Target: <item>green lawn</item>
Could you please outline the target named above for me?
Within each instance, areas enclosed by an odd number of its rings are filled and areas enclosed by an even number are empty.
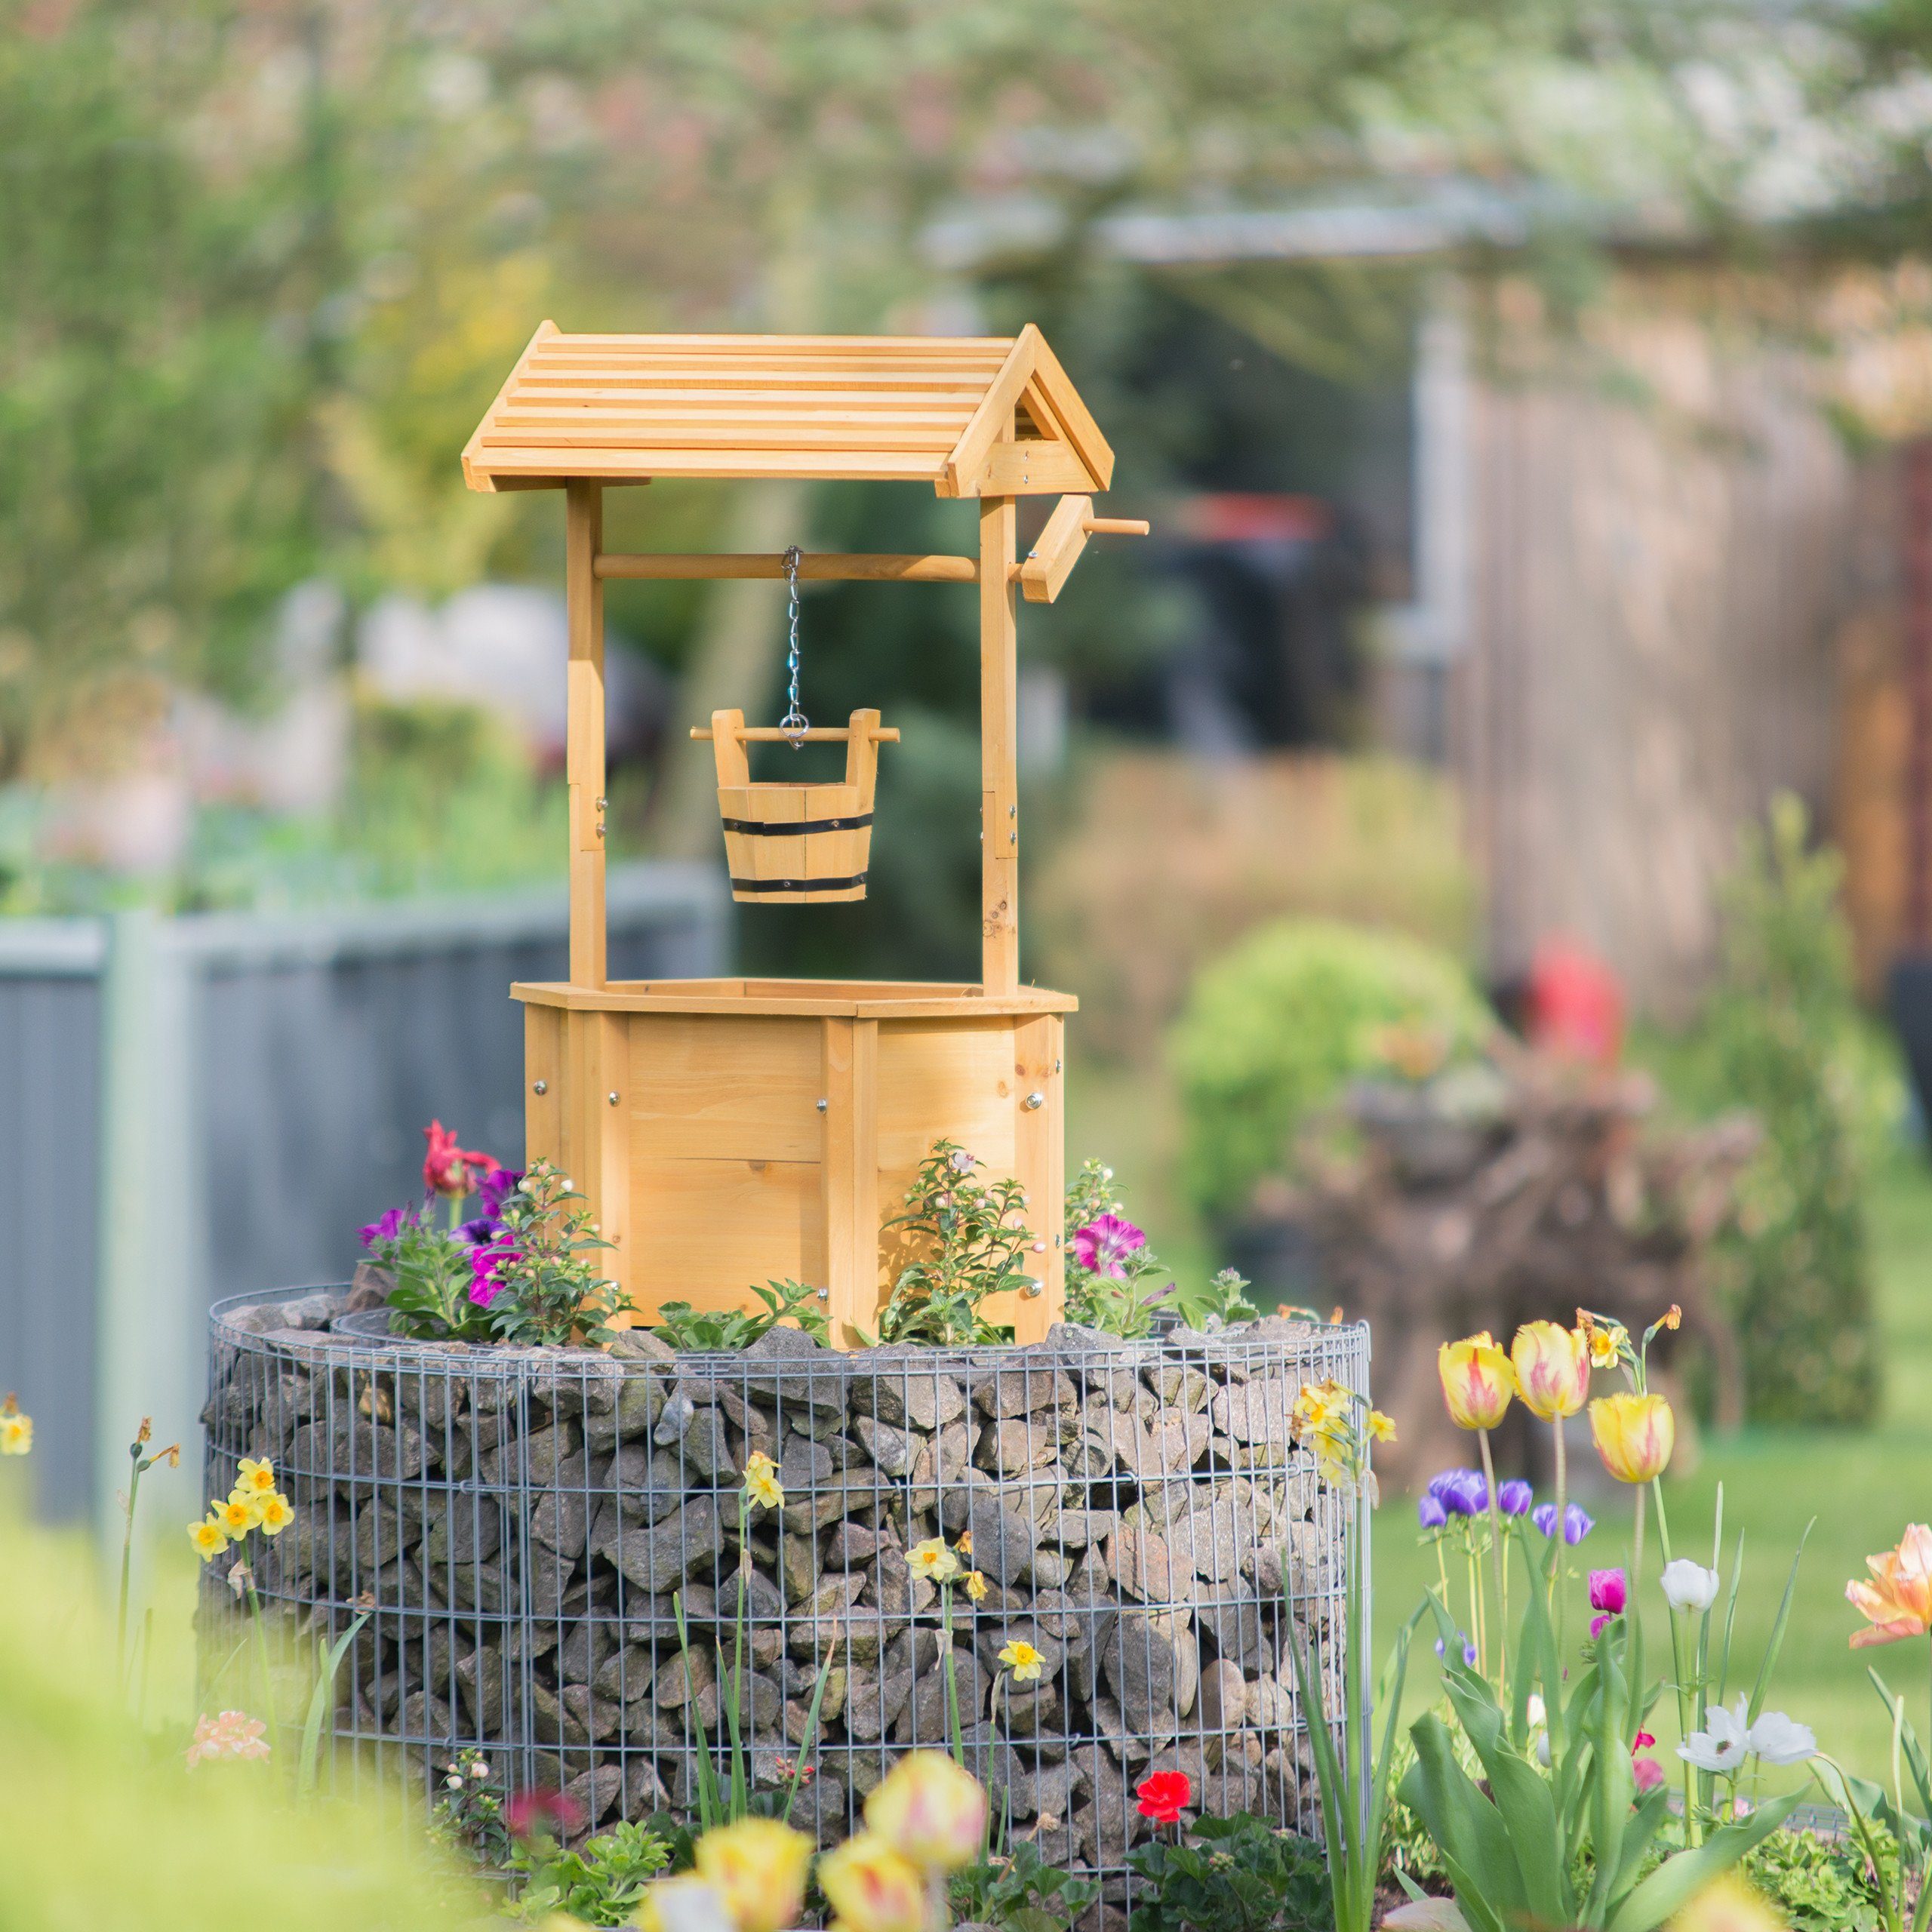
[[[1927,1731],[1927,1648],[1918,1642],[1854,1654],[1846,1640],[1860,1621],[1843,1598],[1845,1580],[1864,1574],[1865,1555],[1893,1545],[1907,1521],[1932,1520],[1932,1173],[1921,1158],[1899,1155],[1876,1177],[1870,1197],[1879,1316],[1886,1338],[1886,1386],[1881,1413],[1869,1432],[1748,1431],[1731,1438],[1708,1440],[1695,1472],[1667,1485],[1667,1506],[1679,1550],[1709,1563],[1715,1492],[1724,1485],[1726,1586],[1737,1531],[1746,1535],[1735,1650],[1747,1686],[1771,1628],[1797,1540],[1813,1519],[1770,1703],[1814,1725],[1823,1746],[1872,1777],[1886,1776],[1890,1756],[1887,1720],[1865,1673],[1871,1663],[1904,1695],[1922,1735]],[[1081,1069],[1076,1061],[1070,1102],[1069,1159],[1097,1153],[1115,1164],[1128,1211],[1151,1229],[1161,1256],[1183,1278],[1204,1277],[1214,1259],[1173,1186],[1176,1110],[1141,1077]],[[1411,1502],[1392,1495],[1379,1515],[1375,1549],[1378,1655],[1435,1573],[1434,1561],[1420,1549]],[[1604,1509],[1596,1533],[1576,1552],[1580,1570],[1628,1561],[1629,1512]],[[1649,1586],[1644,1606],[1652,1658],[1669,1657],[1663,1600]],[[1410,1697],[1418,1707],[1435,1696],[1435,1665],[1425,1644]],[[1654,1727],[1667,1759],[1675,1738],[1672,1712],[1661,1707]],[[1654,1537],[1646,1566],[1654,1577],[1659,1562]]]

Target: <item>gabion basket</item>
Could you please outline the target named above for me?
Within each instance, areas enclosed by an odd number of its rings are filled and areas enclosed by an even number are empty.
[[[271,1456],[297,1515],[257,1565],[264,1611],[312,1647],[368,1614],[339,1673],[334,1776],[434,1798],[454,1752],[478,1746],[506,1786],[563,1788],[589,1821],[695,1810],[700,1732],[719,1749],[719,1671],[731,1669],[743,1592],[747,1745],[757,1782],[776,1793],[804,1746],[809,1770],[793,1820],[829,1843],[854,1828],[862,1801],[904,1749],[952,1743],[943,1639],[949,1603],[906,1559],[921,1541],[966,1537],[983,1592],[952,1589],[952,1668],[964,1749],[1004,1812],[1052,1863],[1098,1878],[1109,1902],[1128,1903],[1128,1851],[1149,1831],[1132,1794],[1150,1770],[1185,1770],[1201,1810],[1315,1828],[1305,1724],[1284,1636],[1292,1616],[1316,1657],[1329,1724],[1339,1721],[1346,1503],[1291,1441],[1291,1409],[1303,1383],[1331,1375],[1366,1392],[1367,1330],[1281,1320],[1131,1343],[1066,1325],[1032,1347],[837,1353],[783,1328],[740,1354],[678,1355],[647,1333],[623,1335],[609,1353],[424,1344],[388,1337],[383,1314],[344,1317],[342,1291],[311,1290],[224,1302],[214,1310],[207,1446],[211,1494],[221,1494],[240,1456]],[[238,1607],[217,1562],[205,1580],[203,1658],[232,1654]],[[779,1465],[783,1508],[745,1511],[743,1470],[754,1450]],[[1040,1654],[1038,1679],[1016,1683],[998,1654],[1017,1638]]]

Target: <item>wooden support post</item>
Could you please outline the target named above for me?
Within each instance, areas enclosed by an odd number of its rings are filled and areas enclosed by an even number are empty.
[[[1017,540],[1016,503],[1010,496],[981,500],[979,521],[983,799],[983,984],[988,992],[1011,993],[1019,984],[1018,837],[1016,758],[1017,717],[1017,617],[1013,572]]]
[[[822,1163],[827,1297],[823,1305],[838,1346],[849,1346],[851,1326],[871,1334],[877,1326],[879,1295],[880,1210],[878,1196],[878,1022],[829,1016],[824,1023],[823,1078],[825,1100]]]
[[[1063,1099],[1063,1026],[1060,1015],[1050,1014],[1026,1020],[1014,1029],[1014,1081],[1019,1107],[1015,1140],[1015,1174],[1028,1195],[1027,1224],[1046,1244],[1044,1253],[1029,1257],[1042,1292],[1011,1298],[1008,1304],[1016,1340],[1024,1344],[1043,1340],[1049,1325],[1062,1319],[1064,1303],[1065,1131]]]
[[[605,715],[604,680],[604,592],[595,566],[602,537],[602,488],[595,482],[572,479],[567,486],[566,589],[568,631],[567,772],[570,833],[570,980],[575,986],[599,989],[606,983],[605,852]]]

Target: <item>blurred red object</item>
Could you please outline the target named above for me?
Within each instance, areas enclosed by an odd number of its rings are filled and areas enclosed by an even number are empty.
[[[1547,939],[1539,944],[1531,963],[1527,992],[1525,1031],[1530,1043],[1540,1051],[1598,1066],[1613,1066],[1621,1059],[1625,1000],[1617,977],[1604,962],[1572,941]]]

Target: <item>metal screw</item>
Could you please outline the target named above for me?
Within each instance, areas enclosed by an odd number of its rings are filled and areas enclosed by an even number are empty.
[[[534,1082],[533,1091],[537,1096],[541,1096],[547,1093],[547,1082],[541,1078]]]
[[[1063,1063],[1060,1058],[1057,1057],[1053,1064],[1053,1071],[1057,1075],[1061,1072]]]
[[[1030,1281],[1023,1292],[1026,1298],[1037,1298],[1043,1293],[1043,1285],[1037,1281]]]
[[[821,1097],[815,1103],[817,1110],[821,1113],[827,1112],[829,1109],[829,1099]]]
[[[605,812],[608,808],[607,799],[600,796],[595,801],[595,809],[601,814]]]
[[[1023,1107],[1027,1110],[1036,1110],[1044,1105],[1045,1097],[1043,1093],[1037,1091],[1027,1094],[1023,1102]]]
[[[817,1291],[817,1298],[822,1302],[828,1302],[829,1298],[829,1287],[822,1287]]]
[[[608,1103],[614,1106],[618,1105],[620,1101],[620,1094],[617,1091],[611,1091],[608,1096]]]

